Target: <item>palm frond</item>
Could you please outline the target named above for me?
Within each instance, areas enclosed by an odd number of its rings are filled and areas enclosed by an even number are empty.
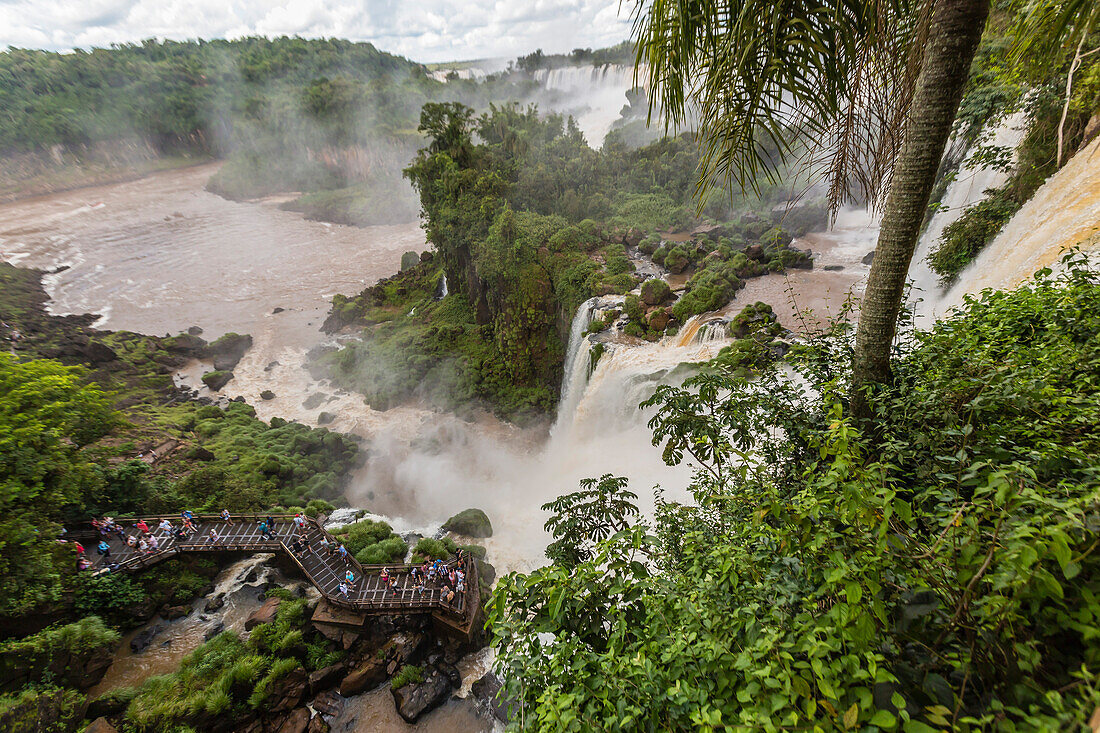
[[[792,160],[819,170],[829,182],[829,203],[834,212],[848,200],[878,201],[885,190],[920,69],[931,10],[925,0],[639,0],[633,13],[638,69],[650,91],[651,112],[660,109],[666,126],[679,126],[696,119],[703,152],[698,195],[702,203],[709,192],[732,180],[743,190],[756,190],[758,180],[775,181]]]

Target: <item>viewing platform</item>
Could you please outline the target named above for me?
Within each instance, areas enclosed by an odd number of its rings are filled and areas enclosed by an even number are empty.
[[[466,578],[466,590],[449,603],[442,598],[442,583],[427,584],[423,592],[418,592],[410,574],[415,564],[363,565],[348,553],[346,560],[337,553],[330,554],[320,546],[324,538],[337,547],[341,544],[314,519],[302,517],[311,550],[295,554],[290,545],[296,531],[292,515],[277,515],[236,515],[227,522],[217,515],[195,515],[192,522],[196,529],[187,539],[177,539],[174,534],[157,527],[164,518],[179,526],[180,516],[158,516],[127,518],[124,526],[143,520],[159,543],[157,551],[145,552],[128,545],[113,532],[105,536],[94,530],[68,533],[67,538],[88,542],[85,554],[93,565],[86,571],[97,575],[112,572],[137,572],[163,561],[185,553],[239,552],[246,553],[281,553],[290,559],[320,594],[328,606],[343,609],[342,617],[347,625],[363,625],[371,615],[429,615],[448,630],[468,637],[481,619],[480,586],[477,564],[470,555],[460,561]],[[338,590],[348,568],[356,575],[346,597]],[[261,533],[259,523],[268,517],[276,520],[269,539]],[[110,556],[100,556],[95,547],[103,539],[110,545]],[[387,568],[392,582],[389,589],[381,579],[382,570]],[[218,542],[209,540],[211,528],[218,534]],[[460,562],[453,560],[446,564],[448,568],[458,567]],[[127,534],[134,534],[132,527],[127,527]]]

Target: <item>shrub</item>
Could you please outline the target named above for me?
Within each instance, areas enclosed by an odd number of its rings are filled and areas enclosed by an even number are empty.
[[[414,549],[415,555],[428,559],[441,559],[445,560],[449,557],[449,553],[446,547],[442,541],[426,537],[420,539]]]
[[[941,282],[945,285],[952,283],[958,275],[999,232],[1021,206],[1007,189],[987,191],[987,198],[964,211],[957,220],[945,228],[935,248],[929,255],[929,265],[941,278]]]
[[[691,261],[690,257],[686,248],[682,245],[678,244],[671,249],[665,257],[662,263],[666,269],[675,274],[679,274],[687,268]]]
[[[646,281],[641,287],[640,294],[641,300],[648,305],[659,305],[671,297],[671,290],[668,284],[663,280],[658,278],[654,278]]]
[[[624,312],[631,322],[641,323],[645,317],[645,311],[641,300],[637,295],[630,294],[625,297],[623,306]]]

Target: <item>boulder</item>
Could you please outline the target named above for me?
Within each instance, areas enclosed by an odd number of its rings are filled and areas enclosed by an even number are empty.
[[[309,709],[304,707],[293,710],[283,721],[279,727],[274,730],[278,733],[305,733],[308,729],[311,717]]]
[[[152,642],[155,637],[165,630],[166,626],[162,624],[156,624],[146,628],[139,632],[131,639],[130,644],[132,652],[136,654],[145,650]]]
[[[331,423],[336,419],[336,415],[329,412],[323,411],[318,415],[317,422],[318,425],[326,425]]]
[[[844,269],[844,265],[826,265],[821,268],[825,271],[840,271]]]
[[[334,664],[315,671],[311,673],[308,678],[310,693],[316,695],[320,692],[334,686],[340,679],[344,672],[344,664]]]
[[[329,733],[331,729],[328,723],[323,718],[321,715],[316,715],[311,719],[306,733]]]
[[[219,621],[210,627],[204,634],[204,640],[209,641],[226,629],[223,622]]]
[[[218,391],[224,387],[234,376],[232,372],[219,370],[215,370],[202,375],[201,380],[211,391]]]
[[[185,617],[191,613],[192,607],[188,605],[177,605],[173,606],[165,606],[161,612],[162,617],[168,620],[173,620]]]
[[[427,670],[423,681],[416,683],[410,683],[391,691],[398,714],[408,723],[415,723],[418,718],[439,706],[449,698],[453,689],[457,687],[453,682],[451,676],[436,667],[432,667]]]
[[[270,684],[267,700],[271,703],[265,707],[271,712],[286,712],[298,707],[303,701],[306,695],[308,686],[308,676],[304,668],[299,667]],[[308,712],[306,722],[308,724]]]
[[[340,685],[339,691],[342,696],[347,697],[365,692],[376,687],[387,679],[387,660],[383,657],[374,657],[367,660],[344,678]]]
[[[84,729],[84,733],[118,733],[117,729],[103,717],[98,717],[86,728]]]
[[[182,334],[162,340],[161,344],[169,351],[182,354],[196,358],[201,356],[207,346],[207,342],[196,334],[189,333],[187,334]]]
[[[302,407],[306,409],[314,409],[320,406],[328,396],[327,394],[320,392],[315,392],[307,397],[302,403]]]
[[[336,692],[332,690],[328,690],[317,696],[310,702],[312,708],[322,714],[332,716],[338,715],[343,707],[344,702],[344,698]]]
[[[668,299],[671,295],[671,290],[667,283],[663,280],[658,278],[654,278],[646,281],[641,287],[640,296],[643,302],[651,306],[659,305]]]
[[[281,307],[275,307],[272,312],[272,314],[278,314],[285,311],[285,309]]]
[[[98,341],[90,341],[84,348],[84,356],[93,364],[109,363],[118,359],[116,352],[106,345]]]
[[[260,394],[261,400],[268,401],[273,399],[276,397],[275,393],[270,390],[263,390]]]
[[[495,674],[490,671],[471,685],[471,692],[480,706],[491,713],[498,721],[507,724],[515,707],[514,703],[501,694],[502,684]]]
[[[873,262],[875,256],[875,252],[876,251],[872,250],[865,255],[861,260],[862,264],[867,265],[871,265]]]
[[[758,244],[753,244],[746,248],[744,252],[747,258],[757,261],[763,261],[764,257],[764,249],[762,245]]]
[[[208,345],[206,349],[206,356],[213,359],[216,370],[223,371],[232,370],[252,344],[252,337],[248,334],[243,335],[232,333],[227,333]]]
[[[201,446],[194,446],[187,452],[187,457],[192,459],[204,461],[211,461],[216,458],[215,454],[209,450]]]
[[[274,622],[278,609],[281,602],[281,598],[270,598],[265,601],[262,606],[251,613],[245,623],[245,630],[250,631],[257,626],[261,624]]]
[[[198,336],[203,333],[203,329],[196,325],[188,328],[187,330],[187,334],[193,336]]]
[[[658,331],[662,331],[668,326],[671,316],[666,308],[661,307],[653,310],[648,317],[648,325],[651,330]]]
[[[492,524],[484,511],[474,508],[469,508],[451,517],[442,527],[446,531],[452,532],[474,538],[484,538],[493,536]]]

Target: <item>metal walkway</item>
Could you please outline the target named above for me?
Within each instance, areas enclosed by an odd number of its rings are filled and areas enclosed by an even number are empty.
[[[345,560],[336,553],[329,554],[321,548],[321,540],[327,538],[336,548],[340,543],[314,519],[305,518],[305,530],[310,542],[310,550],[296,555],[290,547],[295,531],[292,515],[235,515],[227,522],[217,515],[196,515],[192,521],[197,531],[181,541],[157,526],[167,517],[177,528],[181,523],[181,516],[131,518],[116,521],[130,534],[138,533],[132,525],[142,519],[160,544],[156,552],[143,552],[129,546],[114,533],[105,538],[97,532],[70,532],[68,538],[86,540],[85,555],[93,563],[89,571],[96,574],[122,571],[135,572],[183,553],[221,552],[265,552],[282,553],[289,557],[329,603],[365,614],[398,614],[431,613],[452,626],[468,632],[480,606],[480,591],[477,567],[471,556],[461,561],[467,578],[465,591],[449,604],[441,598],[442,584],[428,585],[421,594],[409,576],[414,564],[362,565],[349,554]],[[356,577],[346,598],[338,589],[349,567]],[[275,519],[271,540],[263,536],[258,526],[266,516]],[[110,556],[99,556],[96,545],[104,538],[110,544]],[[383,568],[388,568],[393,584],[388,590],[380,578]],[[209,537],[211,528],[218,534],[218,542],[212,542]],[[452,559],[448,568],[460,565]]]

